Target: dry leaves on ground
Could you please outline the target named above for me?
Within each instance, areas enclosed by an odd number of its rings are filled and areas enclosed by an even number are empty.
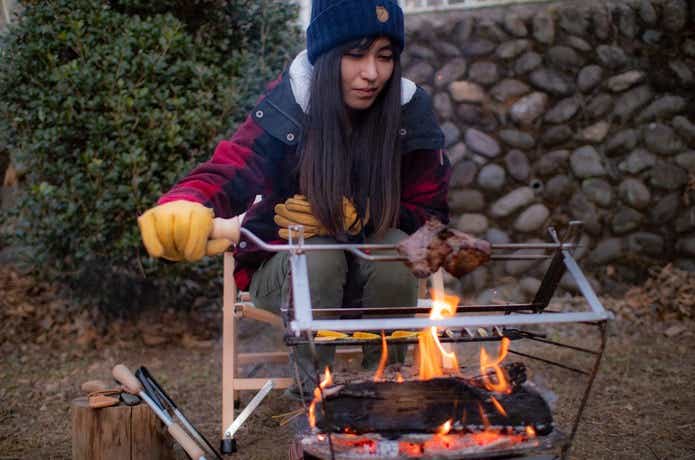
[[[628,291],[623,298],[604,298],[604,304],[622,319],[638,323],[652,323],[656,320],[661,321],[686,320],[695,318],[695,273],[685,271],[675,268],[671,263],[663,267],[657,267],[650,270],[650,276],[643,286],[635,286]]]

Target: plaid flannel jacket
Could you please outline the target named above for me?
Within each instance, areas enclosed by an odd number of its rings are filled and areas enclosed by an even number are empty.
[[[278,237],[278,228],[273,219],[275,205],[298,193],[298,179],[292,174],[298,161],[297,146],[302,129],[303,111],[294,98],[287,72],[272,83],[247,118],[230,139],[222,141],[218,144],[211,159],[197,166],[159,199],[158,204],[179,200],[199,202],[214,210],[215,216],[227,218],[247,212],[242,225],[268,243],[285,243]],[[409,234],[418,229],[430,215],[448,223],[447,193],[451,167],[444,149],[444,136],[436,120],[429,95],[419,86],[410,101],[402,106],[402,126],[400,133],[402,139],[401,202],[397,227]],[[253,274],[262,262],[273,255],[242,238],[235,250],[236,267],[235,278],[240,289],[247,289]],[[262,201],[253,205],[256,195],[263,195]]]

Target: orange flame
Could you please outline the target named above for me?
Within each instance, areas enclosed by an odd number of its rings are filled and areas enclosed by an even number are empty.
[[[478,408],[484,428],[486,431],[490,429],[491,424],[490,426],[489,418],[488,418],[482,405],[479,401],[478,403]]]
[[[503,393],[507,394],[511,392],[511,386],[509,385],[505,371],[499,366],[507,355],[510,342],[509,338],[505,337],[501,339],[498,357],[494,360],[491,359],[485,349],[481,346],[480,355],[480,367],[485,388],[490,391]],[[490,378],[489,369],[495,374],[496,381]]]
[[[383,380],[384,369],[386,365],[388,357],[388,351],[386,339],[384,331],[381,332],[382,346],[382,350],[380,360],[378,366],[373,379],[374,382],[378,382]]]
[[[433,326],[422,330],[418,335],[419,367],[419,378],[422,380],[427,380],[444,375],[443,368],[443,362],[448,364],[444,367],[452,368],[458,371],[459,367],[455,353],[446,351],[442,346],[439,340],[437,332],[437,327]],[[430,319],[441,319],[455,315],[459,298],[454,296],[449,296],[443,293],[435,293],[430,314]]]
[[[398,383],[403,383],[404,381],[404,379],[400,372],[397,372],[396,381]]]
[[[530,438],[535,438],[536,436],[536,432],[534,428],[532,426],[528,425],[527,427],[526,425],[526,433],[529,437]]]
[[[314,398],[311,403],[309,407],[308,415],[309,423],[312,428],[316,426],[315,411],[315,407],[317,403],[321,401],[321,393],[324,388],[329,385],[333,384],[332,376],[328,367],[326,366],[323,378],[318,387],[314,388]]]
[[[449,433],[452,427],[452,419],[449,419],[448,421],[443,424],[437,429],[436,434],[441,436],[445,435]]]
[[[494,406],[498,411],[500,414],[506,417],[507,415],[506,411],[505,410],[499,401],[495,398],[491,396],[490,399]]]

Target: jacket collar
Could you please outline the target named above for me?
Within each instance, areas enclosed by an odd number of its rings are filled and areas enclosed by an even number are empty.
[[[289,73],[291,87],[295,100],[306,114],[307,113],[310,92],[311,80],[313,72],[313,68],[308,59],[308,55],[306,49],[297,55],[290,66]],[[415,93],[417,88],[414,82],[405,78],[401,78],[401,105],[405,105],[411,100]]]

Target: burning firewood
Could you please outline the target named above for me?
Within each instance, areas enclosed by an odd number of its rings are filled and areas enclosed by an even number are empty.
[[[418,278],[425,278],[435,272],[441,267],[457,278],[471,272],[490,259],[491,248],[490,243],[484,240],[477,239],[472,236],[457,230],[448,228],[438,220],[433,218],[428,221],[412,235],[398,244],[397,251],[408,259],[406,264]]]
[[[437,433],[447,421],[452,421],[452,430],[477,431],[492,427],[522,431],[530,427],[539,434],[547,434],[552,431],[552,415],[547,403],[540,395],[522,384],[525,379],[525,370],[522,363],[514,363],[507,368],[515,375],[510,380],[511,385],[508,392],[502,393],[489,391],[479,379],[468,379],[460,377],[450,377],[401,382],[377,382],[367,381],[350,383],[327,388],[324,394],[325,401],[318,402],[315,410],[317,427],[322,431],[362,434],[376,432],[396,435],[406,433]],[[325,402],[327,411],[322,409]]]

